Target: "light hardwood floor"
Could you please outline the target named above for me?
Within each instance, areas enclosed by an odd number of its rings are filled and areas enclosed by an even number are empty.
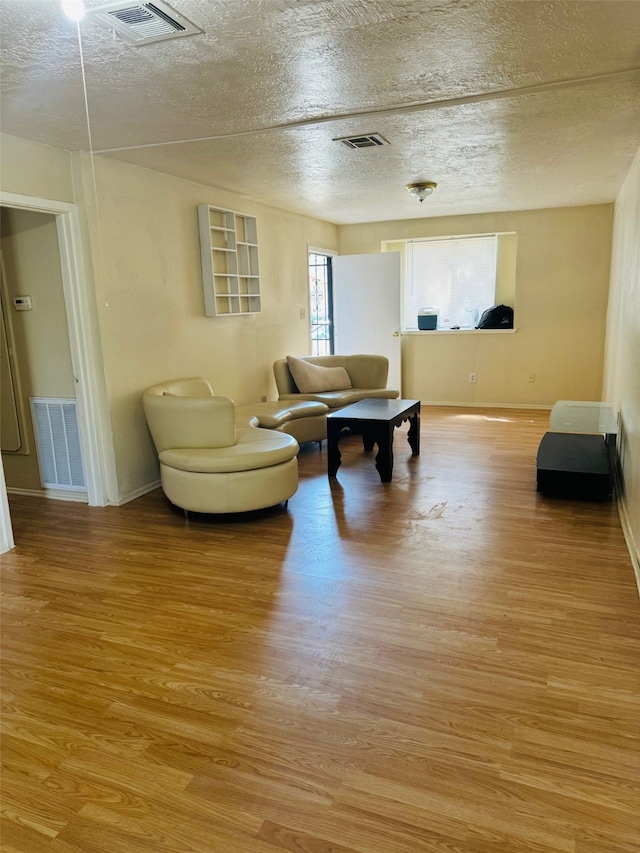
[[[548,412],[424,408],[421,457],[410,457],[405,430],[396,433],[394,480],[384,486],[356,436],[342,441],[343,463],[336,482],[326,478],[326,447],[306,446],[300,456],[300,488],[288,506],[234,521],[196,515],[187,521],[156,492],[117,509],[24,498],[10,500],[17,548],[2,558],[3,615],[3,853],[417,853],[637,853],[640,849],[640,603],[614,504],[545,500],[535,491],[535,453],[548,421]]]

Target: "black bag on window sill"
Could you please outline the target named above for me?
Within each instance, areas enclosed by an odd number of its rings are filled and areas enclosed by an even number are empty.
[[[476,329],[513,329],[514,312],[512,307],[500,304],[485,310],[481,316]]]

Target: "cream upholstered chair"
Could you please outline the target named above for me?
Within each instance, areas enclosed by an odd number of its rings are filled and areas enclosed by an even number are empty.
[[[297,441],[290,435],[250,425],[237,427],[235,416],[235,405],[228,397],[216,397],[207,379],[196,377],[175,380],[149,388],[143,395],[143,406],[148,425],[159,457],[162,487],[165,494],[172,503],[185,510],[206,513],[234,513],[270,507],[286,501],[296,492],[298,484],[297,454],[299,449]]]

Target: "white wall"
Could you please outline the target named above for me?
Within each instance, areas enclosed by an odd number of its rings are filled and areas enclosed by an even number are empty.
[[[606,358],[603,398],[611,402],[619,412],[619,452],[622,492],[620,502],[622,516],[640,586],[640,149],[616,201],[614,218],[610,297],[607,320]]]

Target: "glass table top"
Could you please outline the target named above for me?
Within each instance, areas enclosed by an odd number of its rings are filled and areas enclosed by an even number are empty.
[[[574,433],[600,433],[610,435],[616,435],[618,430],[617,421],[612,406],[607,403],[582,401],[558,401],[553,407],[550,414],[550,427],[552,431]]]

